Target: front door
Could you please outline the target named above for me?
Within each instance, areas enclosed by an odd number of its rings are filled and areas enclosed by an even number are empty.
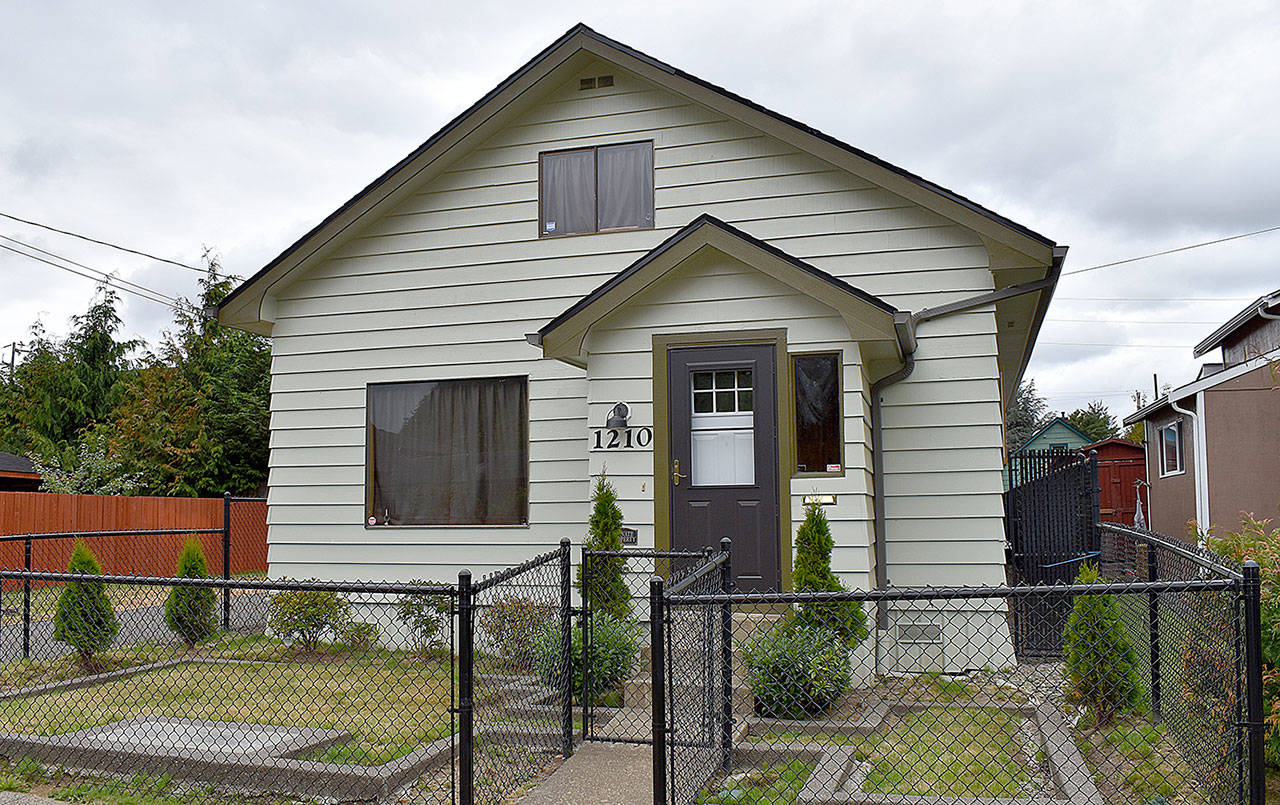
[[[707,347],[671,348],[668,352],[669,467],[664,481],[670,485],[671,519],[671,547],[675,550],[696,550],[708,545],[717,546],[723,536],[733,540],[732,565],[739,591],[771,591],[780,589],[780,557],[776,347],[772,343]]]

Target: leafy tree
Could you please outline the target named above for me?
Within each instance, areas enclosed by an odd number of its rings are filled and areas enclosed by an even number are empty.
[[[1125,634],[1115,597],[1109,594],[1076,596],[1064,632],[1064,658],[1070,691],[1075,698],[1089,708],[1097,725],[1104,726],[1113,722],[1117,717],[1134,711],[1139,704],[1140,688],[1136,653]],[[1076,584],[1094,584],[1102,581],[1097,567],[1089,563],[1084,563],[1077,577]]]
[[[1011,452],[1022,446],[1044,423],[1047,416],[1047,403],[1036,391],[1034,378],[1019,383],[1012,402],[1006,413],[1006,447]]]
[[[93,432],[83,437],[78,446],[73,460],[65,463],[52,463],[45,457],[35,453],[32,458],[35,469],[42,477],[41,489],[48,492],[70,494],[130,495],[139,491],[139,475],[124,472],[119,457],[109,453],[103,433]]]
[[[1092,441],[1097,441],[1118,436],[1119,428],[1116,419],[1101,400],[1093,400],[1087,407],[1075,410],[1066,417],[1066,421],[1082,433]]]
[[[217,629],[215,611],[216,591],[209,587],[188,587],[174,586],[166,599],[164,613],[166,623],[171,630],[181,637],[189,648],[213,635]],[[176,577],[203,579],[208,578],[207,562],[199,541],[193,538],[187,541],[179,558],[176,571]]]
[[[830,566],[834,542],[824,510],[818,503],[812,503],[805,507],[805,519],[798,530],[795,543],[796,557],[793,573],[793,581],[796,591],[839,592],[846,590]],[[851,648],[869,635],[861,601],[850,602],[806,603],[800,605],[793,620],[796,625],[832,630]]]
[[[88,672],[96,671],[93,655],[104,651],[112,645],[119,630],[119,624],[102,582],[85,580],[68,582],[57,599],[54,623],[53,640],[65,643],[77,651],[82,669]],[[101,575],[101,569],[94,555],[83,541],[76,539],[68,567],[69,574]]]
[[[625,559],[621,557],[593,557],[590,562],[591,576],[589,589],[583,590],[583,565],[578,566],[577,585],[587,599],[592,611],[606,613],[620,620],[630,618],[630,593],[625,580]],[[621,533],[623,515],[617,501],[616,491],[603,471],[594,484],[592,495],[593,507],[588,526],[588,534],[583,546],[584,550],[620,551],[623,547]]]

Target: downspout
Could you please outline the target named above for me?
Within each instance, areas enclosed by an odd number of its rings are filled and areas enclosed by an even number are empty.
[[[893,373],[874,382],[870,388],[871,404],[871,422],[873,501],[874,566],[873,575],[875,589],[889,587],[890,581],[887,577],[884,472],[882,457],[882,396],[885,389],[907,378],[914,369],[917,343],[915,335],[916,326],[923,322],[994,303],[1001,300],[1053,288],[1057,282],[1066,253],[1066,247],[1054,247],[1051,264],[1045,277],[1040,280],[1012,285],[1005,288],[932,308],[927,308],[916,313],[899,312],[894,315],[895,334],[903,357],[903,366]],[[887,628],[887,612],[884,607],[877,606],[877,629]]]
[[[1197,528],[1201,530],[1208,528],[1210,523],[1207,483],[1207,458],[1205,444],[1203,415],[1203,390],[1196,394],[1197,413],[1183,408],[1171,397],[1169,403],[1171,409],[1177,413],[1190,419],[1194,449],[1194,459],[1193,481],[1195,489],[1195,504]]]

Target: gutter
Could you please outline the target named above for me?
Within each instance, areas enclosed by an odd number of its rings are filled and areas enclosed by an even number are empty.
[[[887,576],[884,470],[882,454],[882,396],[885,389],[909,377],[915,366],[914,354],[917,347],[916,328],[920,323],[1025,294],[1052,290],[1058,279],[1066,252],[1066,247],[1054,247],[1052,262],[1045,277],[1036,281],[1017,284],[950,303],[922,310],[916,313],[897,312],[894,316],[894,327],[904,363],[899,370],[874,382],[870,388],[871,410],[873,481],[873,517],[875,566],[872,574],[875,589],[889,588],[890,582]],[[887,609],[877,606],[877,629],[887,629]]]

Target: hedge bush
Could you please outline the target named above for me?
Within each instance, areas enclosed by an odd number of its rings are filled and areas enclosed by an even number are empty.
[[[165,602],[164,613],[166,625],[185,642],[189,648],[213,635],[218,627],[215,610],[216,590],[208,587],[177,587],[171,588]],[[206,560],[200,542],[193,538],[187,541],[179,558],[175,575],[182,578],[204,579],[208,577]]]
[[[337,631],[338,641],[348,648],[357,651],[366,651],[376,648],[379,644],[381,633],[376,624],[356,621],[349,621],[341,626]]]
[[[805,507],[805,519],[796,533],[796,559],[793,574],[793,583],[797,591],[841,592],[846,590],[831,568],[831,555],[834,543],[829,524],[822,506],[813,502]],[[833,629],[848,648],[853,648],[868,636],[867,619],[860,601],[845,602],[807,603],[799,605],[792,617],[794,626]]]
[[[635,670],[639,651],[639,637],[637,628],[629,621],[617,619],[606,613],[594,613],[591,617],[591,645],[588,660],[591,664],[589,690],[584,690],[583,668],[584,654],[583,632],[581,626],[575,626],[572,632],[572,655],[573,693],[580,700],[598,700],[601,695],[619,685]],[[537,670],[543,685],[554,685],[561,670],[561,630],[559,624],[545,622],[537,635]]]
[[[1096,724],[1100,726],[1111,724],[1117,717],[1133,712],[1139,705],[1141,693],[1136,652],[1126,636],[1114,596],[1106,595],[1077,595],[1064,631],[1064,658],[1070,692],[1073,698],[1088,708]],[[1084,562],[1076,580],[1076,584],[1093,584],[1101,581],[1097,566]]]
[[[525,597],[515,596],[499,600],[481,611],[478,621],[480,629],[487,637],[493,651],[502,659],[522,669],[534,668],[538,655],[537,646],[539,635],[554,618],[555,608],[550,604]]]
[[[413,637],[416,649],[425,654],[440,642],[440,633],[445,618],[450,614],[452,603],[451,598],[446,595],[420,594],[407,594],[399,597],[397,601],[397,619],[409,629]],[[425,584],[421,580],[413,584]]]
[[[742,655],[749,687],[755,699],[755,710],[758,715],[777,718],[804,718],[824,713],[839,696],[850,688],[852,671],[848,648],[843,637],[832,628],[791,623],[782,625],[758,636],[743,648]]]
[[[106,650],[112,645],[119,631],[119,623],[103,583],[95,581],[73,581],[67,583],[57,599],[53,638],[70,646],[76,650],[82,669],[89,673],[97,669],[92,655]],[[93,552],[78,538],[73,546],[67,573],[101,575],[101,569]]]
[[[305,650],[314,651],[319,647],[323,637],[330,632],[336,634],[349,623],[349,603],[335,592],[314,590],[285,590],[276,593],[271,597],[269,607],[269,626],[277,637],[298,645]]]

